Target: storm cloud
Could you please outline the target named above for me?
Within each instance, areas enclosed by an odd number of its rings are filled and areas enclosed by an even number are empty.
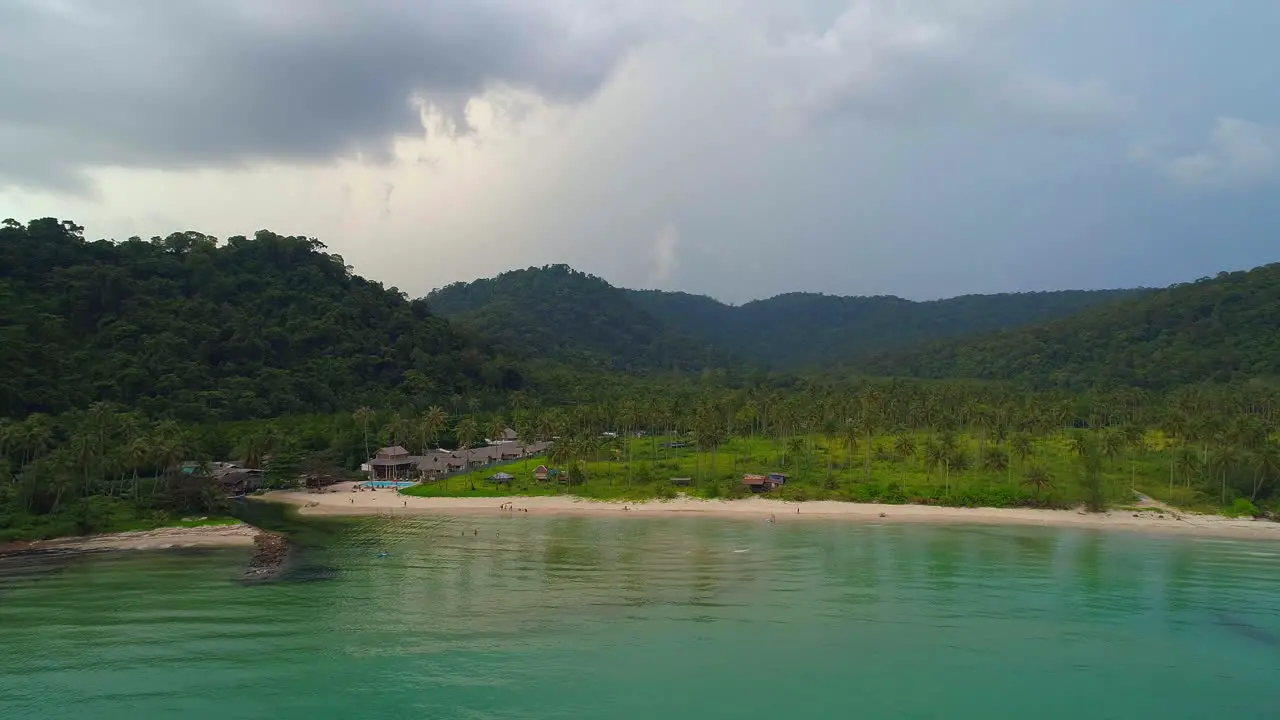
[[[622,285],[683,289],[737,301],[795,290],[930,298],[973,292],[1164,284],[1279,260],[1280,100],[1266,89],[1280,87],[1280,7],[1269,0],[1167,2],[1163,0],[534,0],[219,0],[12,0],[0,4],[0,211],[21,218],[50,215],[76,219],[94,236],[152,235],[187,227],[222,236],[268,228],[319,237],[363,273],[420,295],[437,286],[518,267],[564,262]]]
[[[13,0],[0,6],[0,181],[74,185],[85,166],[198,167],[268,159],[320,160],[351,153],[385,156],[394,135],[420,133],[422,105],[442,107],[460,125],[465,101],[496,82],[526,88],[551,99],[575,101],[596,89],[635,37],[625,7],[599,11],[591,2],[530,3],[498,0],[277,0]]]

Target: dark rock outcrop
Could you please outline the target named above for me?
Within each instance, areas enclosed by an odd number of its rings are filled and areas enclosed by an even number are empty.
[[[292,546],[285,536],[274,533],[264,531],[254,536],[254,551],[249,562],[249,567],[244,576],[244,580],[253,580],[258,581],[275,579],[279,575],[291,552]]]

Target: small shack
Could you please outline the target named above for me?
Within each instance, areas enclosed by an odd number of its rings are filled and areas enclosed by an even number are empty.
[[[776,473],[772,473],[768,475],[750,474],[744,474],[742,481],[752,492],[761,493],[770,491],[785,483],[786,479],[786,475]]]
[[[241,469],[237,468],[221,473],[215,473],[214,480],[231,496],[239,496],[259,490],[264,486],[263,470],[257,469]]]
[[[534,476],[537,481],[546,481],[550,476],[550,469],[545,465],[539,465],[534,471]]]
[[[513,475],[503,472],[497,472],[488,479],[495,484],[510,484],[514,479]]]

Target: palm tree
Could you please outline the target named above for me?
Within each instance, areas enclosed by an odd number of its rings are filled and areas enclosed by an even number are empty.
[[[1266,441],[1253,451],[1252,457],[1255,476],[1250,501],[1256,501],[1261,489],[1268,480],[1280,475],[1280,445],[1274,441]]]
[[[600,438],[594,434],[585,434],[570,446],[575,450],[577,456],[570,469],[577,471],[579,462],[582,457],[590,458],[594,457],[598,458],[598,454],[601,448]],[[585,484],[585,480],[586,476],[584,471],[582,476]]]
[[[495,414],[491,419],[487,427],[487,431],[491,441],[495,442],[505,439],[505,434],[507,426],[501,415]]]
[[[566,437],[562,437],[554,441],[548,452],[548,460],[555,466],[564,466],[566,468],[574,463],[577,456],[578,450],[573,439]]]
[[[936,439],[931,438],[926,441],[924,445],[924,459],[926,470],[926,477],[930,479],[932,470],[946,463],[948,452],[944,444]]]
[[[149,439],[144,436],[140,436],[133,439],[126,448],[126,455],[127,463],[132,467],[133,481],[133,498],[137,498],[139,482],[138,470],[152,461],[153,453]]]
[[[1072,435],[1069,445],[1071,452],[1079,458],[1084,458],[1092,451],[1093,447],[1092,439],[1085,431],[1079,431]]]
[[[440,432],[445,426],[447,419],[445,412],[441,407],[432,405],[423,414],[419,424],[419,430],[422,441],[422,454],[426,455],[429,451],[431,446],[435,445],[439,437]]]
[[[1086,505],[1091,512],[1101,512],[1105,507],[1105,498],[1101,482],[1101,474],[1103,462],[1102,448],[1095,438],[1080,432],[1073,440],[1073,449],[1079,457],[1081,465],[1083,483],[1087,493],[1086,498]]]
[[[1172,463],[1177,470],[1182,473],[1184,480],[1184,486],[1188,491],[1190,488],[1190,480],[1193,474],[1197,472],[1201,464],[1199,457],[1193,448],[1187,445],[1182,445],[1176,453]]]
[[[455,428],[455,432],[459,445],[464,451],[466,469],[469,475],[471,471],[470,460],[470,453],[472,446],[478,437],[479,431],[477,424],[472,417],[468,416],[460,421]]]
[[[860,437],[860,429],[856,423],[850,419],[845,422],[841,429],[841,443],[846,452],[846,457],[845,468],[852,468],[852,457],[854,452],[858,449]]]
[[[1037,465],[1028,468],[1024,475],[1023,482],[1032,487],[1035,498],[1038,500],[1042,491],[1047,491],[1052,489],[1053,483],[1052,477],[1046,469],[1042,466]]]
[[[916,442],[913,436],[906,433],[902,433],[894,440],[893,451],[894,453],[904,465],[910,458],[913,458],[916,452]],[[906,474],[903,472],[900,478],[904,494],[906,490]]]
[[[826,462],[826,484],[830,487],[834,487],[832,480],[832,466],[833,450],[837,445],[841,438],[841,428],[838,422],[833,418],[826,418],[823,423],[823,433],[826,441],[824,451],[824,455]]]
[[[804,438],[797,436],[790,439],[787,444],[787,455],[802,460],[805,452],[805,447]]]
[[[390,445],[402,445],[406,443],[410,433],[410,422],[398,412],[391,416],[385,429]]]
[[[1034,454],[1034,443],[1029,433],[1023,432],[1019,432],[1010,438],[1009,443],[1010,450],[1018,459],[1020,467],[1024,467],[1029,458]]]
[[[715,468],[715,455],[717,447],[726,440],[726,431],[724,426],[716,416],[709,410],[698,413],[694,428],[696,445],[700,449],[708,449],[710,453],[710,471],[714,482]]]
[[[1011,466],[1008,455],[1002,448],[993,445],[984,448],[981,459],[982,467],[986,470],[997,473],[1008,470],[1011,471]]]
[[[1210,459],[1211,469],[1219,475],[1221,483],[1221,504],[1226,505],[1226,482],[1229,471],[1241,461],[1240,451],[1235,447],[1228,444],[1214,451]]]
[[[77,465],[80,469],[83,483],[82,490],[82,495],[87,498],[90,494],[90,469],[97,461],[96,443],[93,437],[87,432],[82,430],[71,436],[69,448]]]
[[[373,410],[367,406],[363,406],[354,411],[352,415],[353,421],[362,427],[366,453],[365,454],[366,458],[373,457],[369,445],[369,424],[374,419],[375,415]]]
[[[51,509],[50,514],[58,514],[62,498],[76,484],[73,475],[74,469],[59,461],[54,466],[50,475],[50,488],[54,491],[55,495]]]

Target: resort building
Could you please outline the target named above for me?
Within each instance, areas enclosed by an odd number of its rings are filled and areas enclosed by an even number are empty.
[[[371,479],[405,479],[418,474],[418,459],[410,455],[406,449],[398,445],[379,449],[369,462]]]
[[[485,467],[499,463],[512,462],[537,455],[546,451],[550,444],[545,442],[522,443],[509,428],[502,439],[496,443],[470,449],[436,450],[424,455],[412,455],[403,446],[382,447],[367,464],[370,479],[398,479],[429,480],[438,479],[461,471]]]

